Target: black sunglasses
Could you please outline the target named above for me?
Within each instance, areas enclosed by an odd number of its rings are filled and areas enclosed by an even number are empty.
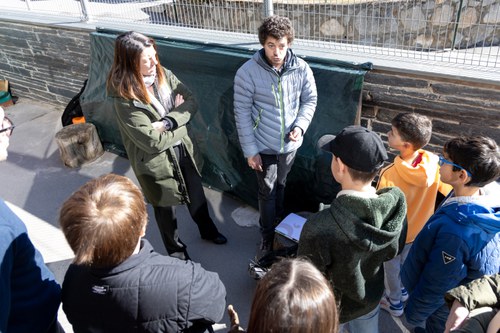
[[[13,129],[16,127],[8,117],[4,117],[4,119],[2,123],[2,128],[0,129],[0,133],[2,133],[7,132],[7,136],[10,137],[12,135]],[[8,125],[6,126],[8,127],[3,128],[4,124]]]

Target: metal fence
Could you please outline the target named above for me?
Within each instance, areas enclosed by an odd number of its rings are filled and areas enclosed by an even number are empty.
[[[106,27],[106,24],[132,23],[137,26],[148,26],[154,29],[170,26],[208,30],[211,36],[223,36],[227,32],[239,33],[238,38],[255,41],[257,27],[265,16],[273,13],[290,17],[294,25],[297,39],[302,46],[332,52],[348,52],[375,57],[385,57],[397,61],[417,61],[445,67],[476,69],[481,72],[500,76],[500,0],[404,0],[400,1],[332,0],[266,0],[262,1],[240,0],[39,0],[0,0],[0,9],[19,13],[26,12],[69,17]]]

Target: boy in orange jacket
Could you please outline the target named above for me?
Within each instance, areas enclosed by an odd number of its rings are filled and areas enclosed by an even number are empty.
[[[399,151],[399,155],[395,157],[394,162],[381,171],[377,189],[393,186],[399,187],[405,195],[407,206],[407,214],[408,228],[406,244],[401,254],[391,260],[384,263],[386,292],[380,303],[382,309],[388,311],[391,315],[400,317],[403,313],[404,303],[408,298],[408,294],[401,283],[400,276],[400,269],[415,238],[434,211],[437,203],[441,201],[451,190],[451,186],[440,181],[439,167],[438,162],[440,157],[430,152],[422,149],[430,140],[432,133],[432,122],[428,117],[414,113],[399,113],[391,122],[391,129],[388,133],[388,139],[389,147]]]

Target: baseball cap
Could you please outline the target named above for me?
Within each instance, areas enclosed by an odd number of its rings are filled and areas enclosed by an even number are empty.
[[[366,172],[372,172],[380,169],[383,165],[384,161],[388,159],[387,152],[379,135],[361,126],[352,125],[345,128],[336,136],[329,134],[323,136],[318,140],[318,145],[321,149],[329,152],[341,159],[343,163],[354,170]]]

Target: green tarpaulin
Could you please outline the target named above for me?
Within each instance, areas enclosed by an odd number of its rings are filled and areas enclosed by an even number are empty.
[[[223,46],[208,45],[199,43],[156,38],[158,46],[158,52],[162,65],[173,71],[178,78],[192,90],[198,101],[199,109],[190,123],[190,136],[196,144],[202,166],[203,182],[207,185],[235,196],[257,208],[257,186],[254,171],[249,169],[240,148],[233,114],[233,82],[235,73],[240,66],[253,55],[254,51]],[[336,134],[343,128],[354,123],[360,106],[360,98],[364,75],[371,67],[370,63],[358,65],[329,60],[306,57],[313,71],[318,89],[318,104],[314,118],[306,134],[287,182],[286,200],[288,211],[316,210],[319,202],[329,203],[337,190],[330,172],[330,157],[316,149],[316,142],[323,134],[330,133]],[[95,124],[105,149],[126,156],[112,110],[106,99],[105,81],[113,58],[114,40],[120,31],[99,30],[91,35],[91,61],[87,86],[81,98],[81,105],[87,121]]]

